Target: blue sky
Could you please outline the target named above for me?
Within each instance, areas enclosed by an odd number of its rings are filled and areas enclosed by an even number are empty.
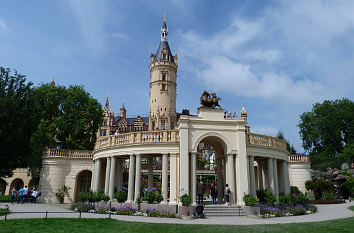
[[[297,125],[299,121],[299,115],[306,111],[310,111],[314,103],[325,99],[348,98],[353,100],[354,43],[354,1],[309,0],[285,1],[191,1],[184,0],[162,1],[93,1],[87,0],[35,1],[13,1],[1,2],[0,23],[0,66],[16,69],[36,85],[51,81],[53,76],[58,85],[82,85],[104,105],[105,96],[109,94],[111,109],[117,113],[124,100],[129,115],[147,114],[149,107],[149,61],[150,53],[156,53],[160,40],[160,31],[165,10],[169,32],[169,43],[173,54],[177,53],[179,65],[177,91],[177,110],[188,108],[194,114],[199,106],[199,99],[203,90],[214,91],[222,98],[221,104],[225,109],[239,113],[244,101],[252,132],[274,135],[281,129],[298,151],[302,151]]]

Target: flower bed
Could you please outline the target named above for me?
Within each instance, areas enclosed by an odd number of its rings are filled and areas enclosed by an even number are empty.
[[[110,207],[110,206],[103,203],[92,204],[82,203],[76,203],[72,204],[71,209],[78,211],[85,212],[100,214],[108,214],[123,215],[140,216],[161,217],[175,218],[176,217],[175,213],[167,212],[169,211],[164,211],[153,208],[148,208],[145,212],[141,211],[140,211],[136,208],[135,208],[130,205],[123,205],[116,207]]]
[[[298,206],[281,209],[277,207],[268,207],[264,208],[263,213],[264,211],[264,218],[278,217],[289,216],[295,216],[311,214],[317,212],[317,207],[313,205],[309,205],[307,209],[303,206]]]

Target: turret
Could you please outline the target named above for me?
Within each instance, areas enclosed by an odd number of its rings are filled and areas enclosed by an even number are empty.
[[[165,18],[160,32],[161,34],[161,41],[156,53],[150,55],[150,100],[149,123],[149,130],[162,129],[172,129],[175,127],[177,118],[176,111],[176,87],[177,71],[178,67],[177,62],[177,55],[173,56],[170,49],[167,38],[168,34],[168,30]]]

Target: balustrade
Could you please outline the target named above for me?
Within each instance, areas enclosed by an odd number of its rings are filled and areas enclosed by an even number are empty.
[[[285,141],[274,137],[263,135],[251,133],[248,133],[247,136],[247,144],[251,145],[255,145],[274,148],[285,150],[286,150],[286,145]]]
[[[289,162],[309,162],[309,158],[308,155],[298,154],[293,154],[295,155],[290,155],[288,156],[289,160]]]
[[[126,133],[117,135],[113,135],[105,137],[98,138],[95,145],[95,149],[98,149],[111,146],[116,146],[121,145],[141,143],[159,143],[174,142],[178,142],[179,140],[178,130],[160,130],[158,131],[142,131]]]
[[[65,158],[87,158],[92,159],[92,151],[76,150],[55,149],[54,149],[46,149],[43,153],[43,157],[52,158],[50,157],[56,158],[60,157]]]

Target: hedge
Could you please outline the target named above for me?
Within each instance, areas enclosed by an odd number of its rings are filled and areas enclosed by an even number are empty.
[[[0,195],[0,202],[11,202],[11,195]]]

